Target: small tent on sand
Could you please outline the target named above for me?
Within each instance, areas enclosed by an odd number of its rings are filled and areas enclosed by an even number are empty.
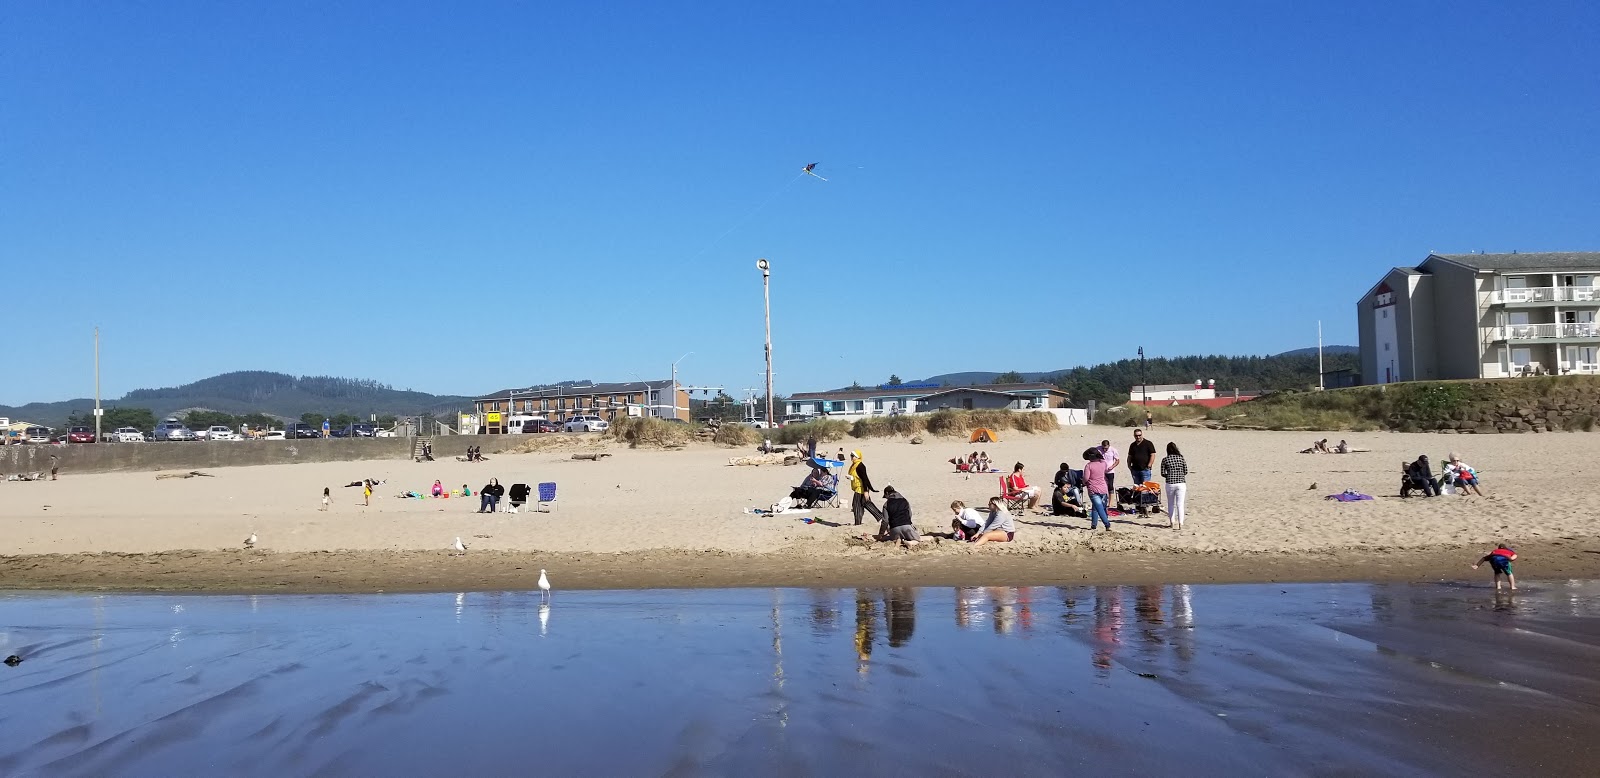
[[[998,436],[992,429],[986,428],[978,428],[972,432],[969,441],[973,443],[997,443],[1001,441]]]

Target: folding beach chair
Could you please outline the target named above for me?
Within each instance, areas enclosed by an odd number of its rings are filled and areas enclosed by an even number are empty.
[[[557,502],[556,483],[552,482],[546,482],[538,484],[538,497],[536,505],[536,510],[543,511],[546,505],[555,505]]]
[[[1011,514],[1020,516],[1025,514],[1028,498],[1026,494],[1020,491],[1013,491],[1008,477],[1002,475],[999,479],[1001,494],[1007,509]]]

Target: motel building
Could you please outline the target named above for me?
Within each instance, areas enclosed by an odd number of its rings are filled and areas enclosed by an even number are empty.
[[[559,424],[574,416],[593,415],[610,422],[623,417],[644,417],[690,419],[688,391],[674,381],[646,381],[640,382],[587,384],[502,390],[474,400],[477,425],[487,434],[500,434],[508,431],[508,425],[515,419],[542,418]]]
[[[786,401],[787,413],[792,416],[823,416],[847,418],[931,412],[942,408],[961,409],[999,409],[1024,410],[1068,407],[1068,395],[1050,383],[991,384],[951,387],[940,384],[919,384],[882,385],[872,388],[794,393]]]
[[[1600,308],[1600,251],[1496,254],[1432,254],[1414,267],[1394,267],[1357,302],[1363,380],[1375,384],[1419,380],[1492,378],[1550,374],[1600,374],[1600,328],[1596,321]]]

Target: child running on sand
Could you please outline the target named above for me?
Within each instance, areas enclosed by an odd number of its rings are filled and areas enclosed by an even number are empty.
[[[1514,591],[1517,589],[1513,572],[1513,563],[1517,558],[1517,552],[1508,543],[1502,542],[1491,552],[1472,565],[1473,570],[1477,570],[1483,562],[1488,562],[1494,571],[1495,585],[1497,592],[1501,589],[1500,575],[1504,575],[1508,581],[1510,590]]]
[[[372,488],[373,484],[371,480],[367,479],[363,483],[364,506],[370,506],[370,499],[372,495]]]
[[[323,493],[320,511],[327,511],[331,502],[331,492],[329,488],[325,487]]]

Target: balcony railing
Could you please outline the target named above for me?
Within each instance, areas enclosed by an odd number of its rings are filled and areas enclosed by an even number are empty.
[[[1490,328],[1492,340],[1524,340],[1565,338],[1600,339],[1600,324],[1592,323],[1569,323],[1555,324],[1530,324],[1499,326]]]
[[[1492,292],[1489,297],[1491,304],[1501,304],[1561,302],[1600,302],[1600,288],[1584,286],[1570,287],[1543,287],[1509,288]]]

